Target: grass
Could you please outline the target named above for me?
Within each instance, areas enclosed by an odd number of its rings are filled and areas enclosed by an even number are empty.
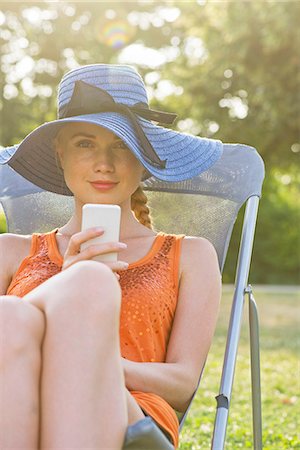
[[[275,292],[271,293],[254,287],[254,293],[259,312],[260,330],[260,349],[263,439],[263,450],[300,449],[299,420],[300,416],[299,399],[300,387],[299,354],[299,307],[300,291]],[[218,395],[226,340],[226,331],[229,323],[230,305],[232,298],[232,291],[225,287],[216,334],[210,351],[199,388],[180,436],[180,450],[187,450],[210,449],[216,406],[215,396]],[[246,300],[245,305],[239,350],[236,365],[234,382],[230,406],[225,449],[242,449],[253,448],[252,426],[249,335],[248,328],[248,304]]]

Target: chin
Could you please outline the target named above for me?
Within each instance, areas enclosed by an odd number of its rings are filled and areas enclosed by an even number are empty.
[[[80,202],[83,204],[91,203],[92,204],[109,204],[120,205],[120,207],[122,202],[121,202],[117,199],[112,196],[111,197],[107,195],[92,195],[90,196],[78,197]]]

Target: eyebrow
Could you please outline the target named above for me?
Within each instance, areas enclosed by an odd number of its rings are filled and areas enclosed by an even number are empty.
[[[81,136],[87,137],[90,138],[94,138],[95,140],[96,136],[85,132],[78,132],[80,133],[75,133],[75,134],[71,136],[71,139]],[[114,136],[114,141],[118,140],[122,140],[122,139],[115,135]]]

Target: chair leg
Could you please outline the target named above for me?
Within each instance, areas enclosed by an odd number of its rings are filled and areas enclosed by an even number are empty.
[[[259,338],[259,327],[257,306],[253,295],[251,285],[248,285],[244,292],[248,294],[249,302],[249,317],[250,339],[251,363],[251,373],[252,395],[252,409],[253,431],[254,450],[262,450],[262,425],[261,402],[261,394],[260,371],[260,361]]]

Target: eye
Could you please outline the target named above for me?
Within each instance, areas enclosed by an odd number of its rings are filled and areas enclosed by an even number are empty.
[[[121,140],[120,140],[118,142],[117,140],[114,144],[114,147],[117,148],[127,149],[128,148],[126,144]]]
[[[77,147],[82,148],[92,148],[93,144],[91,141],[87,140],[81,140],[76,143],[76,145]]]

